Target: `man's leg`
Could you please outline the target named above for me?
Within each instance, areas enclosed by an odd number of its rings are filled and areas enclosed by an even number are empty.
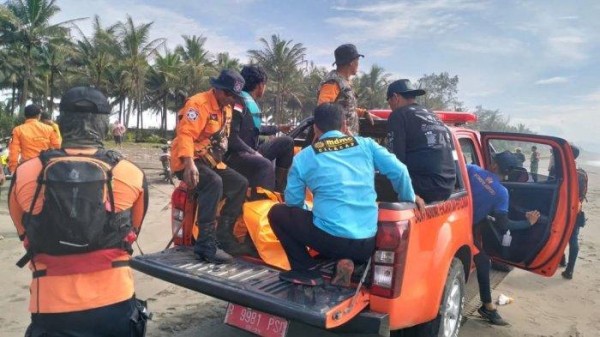
[[[292,138],[287,136],[282,136],[266,142],[259,146],[259,152],[266,158],[270,160],[275,160],[276,167],[275,170],[275,178],[276,184],[275,189],[280,192],[284,191],[287,184],[287,177],[288,171],[292,163],[293,158],[294,142]]]
[[[567,279],[572,279],[575,265],[579,250],[578,233],[579,235],[580,226],[576,225],[571,236],[569,243],[569,252],[567,265],[565,271],[563,271],[562,276]]]
[[[508,323],[501,318],[492,302],[491,292],[490,273],[491,262],[489,256],[480,249],[480,252],[474,256],[474,262],[476,267],[477,277],[482,305],[478,310],[479,314],[484,318],[489,320],[492,324],[499,325],[507,325]]]
[[[242,211],[243,202],[245,201],[246,191],[248,187],[248,182],[246,178],[231,168],[217,169],[215,171],[220,177],[222,181],[223,196],[225,201],[220,213],[219,223],[217,229],[217,236],[226,251],[232,251],[232,248],[239,245],[233,234],[234,225]]]
[[[273,190],[275,187],[275,174],[273,165],[270,160],[259,154],[252,154],[244,152],[245,153],[236,153],[229,156],[226,162],[230,167],[247,178],[250,187],[262,187],[269,190]]]
[[[197,194],[198,206],[198,218],[199,236],[194,248],[194,252],[209,262],[226,262],[232,258],[222,250],[218,249],[216,239],[216,215],[218,204],[222,197],[223,185],[221,177],[211,169],[205,165],[198,163],[196,165],[199,172],[199,182],[195,190]]]

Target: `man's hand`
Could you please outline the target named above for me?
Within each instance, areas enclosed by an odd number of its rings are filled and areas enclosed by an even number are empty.
[[[540,212],[536,210],[532,211],[530,211],[525,213],[526,218],[528,222],[532,225],[533,225],[537,222],[540,217]]]
[[[415,199],[415,204],[416,204],[419,211],[422,212],[425,210],[426,203],[425,202],[421,197],[417,195]]]
[[[368,122],[372,127],[374,124],[374,120],[372,115],[365,109],[361,108],[357,108],[356,110],[358,115],[364,117]]]
[[[184,159],[183,157],[184,165],[183,180],[189,188],[193,188],[198,184],[199,180],[199,172],[192,158],[186,157]]]
[[[292,125],[290,124],[281,124],[283,125],[278,125],[277,128],[279,132],[287,133],[292,129]]]

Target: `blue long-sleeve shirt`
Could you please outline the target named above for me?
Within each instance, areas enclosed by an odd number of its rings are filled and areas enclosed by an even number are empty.
[[[399,197],[399,201],[415,202],[415,195],[406,166],[397,160],[395,156],[371,139],[360,137],[349,137],[338,131],[329,131],[321,136],[318,142],[304,149],[295,156],[289,173],[285,195],[286,205],[303,208],[307,187],[313,194],[313,221],[317,227],[334,236],[355,239],[373,238],[377,230],[377,215],[378,211],[374,183],[374,173],[378,171],[388,177]]]

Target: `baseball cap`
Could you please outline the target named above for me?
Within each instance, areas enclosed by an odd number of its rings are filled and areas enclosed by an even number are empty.
[[[520,163],[515,155],[509,151],[505,151],[494,155],[494,160],[500,168],[500,170],[504,173],[505,173],[509,172],[512,168],[519,167]]]
[[[59,107],[60,113],[82,113],[105,114],[110,114],[111,108],[105,95],[97,89],[90,87],[79,86],[70,89],[62,96]]]
[[[342,65],[348,64],[358,57],[364,57],[364,55],[358,53],[356,46],[353,44],[344,44],[337,47],[334,52],[335,60],[333,64]]]
[[[226,69],[222,70],[218,78],[210,78],[210,83],[212,87],[223,90],[227,91],[241,98],[241,93],[245,83],[244,79],[237,71]]]
[[[416,89],[408,79],[401,79],[393,82],[388,86],[387,93],[387,99],[391,98],[393,94],[397,93],[402,94],[405,96],[409,96],[414,97],[424,95],[426,92],[422,89]]]

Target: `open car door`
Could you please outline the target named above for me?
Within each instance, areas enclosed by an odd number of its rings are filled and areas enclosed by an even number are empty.
[[[502,239],[506,232],[491,225],[482,227],[482,236],[484,249],[495,261],[504,263],[545,276],[552,276],[555,272],[574,228],[579,205],[576,166],[571,148],[566,140],[555,137],[524,134],[481,132],[481,141],[486,168],[490,167],[493,154],[509,150],[516,155],[522,167],[514,168],[504,179],[502,183],[508,190],[510,198],[509,209],[509,220],[523,220],[527,211],[538,210],[542,215],[536,224],[527,229],[511,231],[512,239],[508,247],[502,245]]]

